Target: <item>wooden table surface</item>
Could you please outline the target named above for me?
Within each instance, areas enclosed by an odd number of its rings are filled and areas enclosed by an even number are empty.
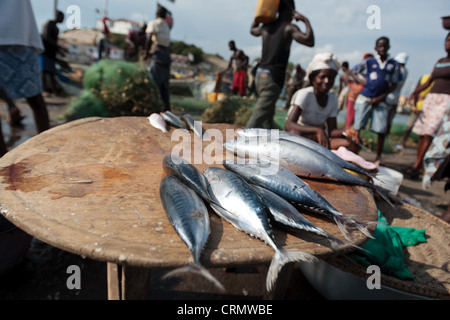
[[[234,129],[238,127],[226,124],[203,124],[204,129],[215,129],[209,135],[218,138],[211,141],[200,141],[189,132],[171,129],[170,133],[164,133],[152,127],[146,117],[122,117],[118,118],[87,118],[63,124],[31,138],[8,153],[0,159],[0,209],[2,214],[20,228],[39,239],[58,248],[97,260],[139,267],[175,267],[192,263],[191,253],[173,229],[164,212],[159,195],[159,186],[164,173],[161,160],[175,148],[192,151],[191,161],[202,171],[209,166],[222,166],[220,162],[207,164],[210,159],[206,155],[213,154],[215,161],[233,156],[222,149],[222,141],[235,138]],[[273,255],[273,250],[262,242],[238,230],[211,211],[211,234],[201,262],[208,267],[269,263]],[[305,180],[311,187],[323,195],[328,201],[345,214],[358,215],[362,221],[377,220],[377,209],[371,193],[366,188]],[[296,249],[318,255],[327,255],[333,253],[328,240],[305,232],[291,234],[276,228],[275,235],[277,243],[287,249]],[[325,230],[342,239],[342,235],[334,222],[307,214],[309,219]],[[361,244],[367,239],[358,232],[354,232],[355,244]]]

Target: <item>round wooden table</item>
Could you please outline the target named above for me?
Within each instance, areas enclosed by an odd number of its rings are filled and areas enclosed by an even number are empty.
[[[146,288],[150,268],[173,268],[192,263],[192,255],[171,225],[163,209],[159,194],[160,181],[165,174],[162,167],[162,158],[174,150],[183,150],[183,156],[202,171],[209,166],[221,166],[222,159],[234,157],[222,148],[222,143],[237,136],[235,132],[236,126],[225,124],[202,124],[211,139],[202,141],[187,131],[171,129],[170,133],[164,133],[151,126],[146,117],[120,117],[116,118],[87,118],[57,126],[26,141],[0,159],[0,211],[9,220],[20,228],[38,239],[63,250],[108,263],[109,299],[139,297]],[[270,246],[239,231],[211,211],[211,235],[202,257],[202,264],[207,267],[269,264],[274,253]],[[363,221],[377,220],[377,209],[372,193],[364,188],[306,180],[311,187],[319,192],[333,205],[345,214],[356,215]],[[334,254],[328,240],[306,232],[289,233],[275,228],[275,237],[278,244],[287,249],[296,249],[320,256]],[[342,235],[334,222],[305,213],[310,220],[321,228],[342,239]],[[360,232],[354,232],[355,245],[359,245],[367,240]],[[351,249],[345,245],[338,252]]]

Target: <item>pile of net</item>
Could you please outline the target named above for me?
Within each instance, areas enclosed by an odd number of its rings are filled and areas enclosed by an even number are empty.
[[[223,100],[212,103],[210,107],[205,110],[202,116],[202,121],[206,123],[225,123],[234,124],[240,126],[245,126],[252,113],[252,110],[254,102],[253,101],[236,96],[232,96]]]
[[[164,109],[159,90],[148,72],[137,64],[123,61],[111,60],[102,60],[87,69],[83,78],[83,85],[84,89],[79,96],[70,105],[64,115],[64,120],[71,121],[77,119],[94,116],[105,117],[130,116],[147,116],[155,112],[160,112]]]

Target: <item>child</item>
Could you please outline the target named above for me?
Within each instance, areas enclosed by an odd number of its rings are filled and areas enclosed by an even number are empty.
[[[370,130],[378,134],[375,164],[379,165],[381,162],[381,156],[388,125],[388,106],[385,101],[388,94],[394,91],[397,83],[400,79],[400,73],[399,64],[393,59],[389,57],[388,51],[390,48],[390,40],[386,37],[381,37],[376,40],[375,51],[378,53],[376,57],[366,59],[361,65],[357,73],[365,75],[365,80],[360,80],[364,87],[355,102],[355,117],[354,128],[360,135],[360,130],[364,129],[371,118],[371,125]]]

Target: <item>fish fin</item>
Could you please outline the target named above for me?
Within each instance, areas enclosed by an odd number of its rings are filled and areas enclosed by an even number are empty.
[[[276,250],[268,271],[266,281],[266,288],[269,293],[271,291],[275,283],[279,273],[284,265],[290,262],[303,261],[308,262],[312,262],[318,260],[315,256],[305,252],[290,250]]]
[[[223,285],[205,268],[201,265],[197,263],[194,263],[194,264],[178,268],[171,271],[164,275],[162,278],[163,279],[180,276],[181,274],[189,272],[201,275],[202,276],[214,284],[221,292],[225,292],[226,291]]]

